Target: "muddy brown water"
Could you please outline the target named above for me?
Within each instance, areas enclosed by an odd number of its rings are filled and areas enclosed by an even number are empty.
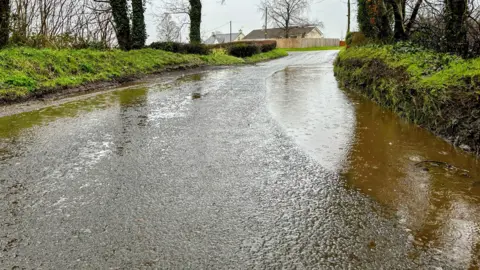
[[[426,130],[402,120],[393,113],[380,107],[373,102],[355,93],[339,91],[334,85],[333,78],[324,74],[331,72],[328,68],[316,68],[300,66],[287,68],[275,74],[270,83],[270,109],[275,117],[298,143],[325,167],[340,172],[345,180],[347,188],[357,190],[367,195],[382,205],[391,218],[397,219],[400,225],[410,234],[409,238],[419,250],[432,250],[444,255],[465,269],[479,269],[480,257],[480,162],[478,158],[455,147]],[[408,254],[413,260],[422,255],[417,250]],[[311,75],[322,76],[321,80],[310,81]],[[349,118],[350,113],[354,119]]]
[[[480,164],[477,158],[456,148],[422,128],[405,122],[392,113],[361,97],[350,93],[350,99],[354,103],[356,114],[355,136],[343,171],[348,187],[357,189],[378,201],[388,209],[411,234],[411,238],[414,244],[422,249],[431,249],[447,255],[453,261],[460,262],[465,268],[478,269],[480,256]],[[412,258],[420,255],[417,253],[411,253]]]
[[[1,197],[0,262],[9,267],[66,269],[73,268],[244,268],[404,269],[436,267],[446,269],[478,269],[480,252],[480,165],[477,158],[459,150],[423,129],[403,121],[390,112],[357,95],[339,90],[332,71],[334,52],[300,53],[255,67],[234,68],[184,76],[168,85],[162,83],[136,86],[33,111],[0,118],[0,193]]]

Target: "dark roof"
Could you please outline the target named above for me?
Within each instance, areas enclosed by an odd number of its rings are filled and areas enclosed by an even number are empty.
[[[217,43],[224,43],[231,42],[230,39],[230,34],[226,34],[216,33],[217,34],[213,35],[204,42],[206,44],[216,44],[215,41],[217,41]],[[241,33],[232,33],[231,37],[232,39],[232,41],[236,39],[240,34]]]
[[[307,27],[294,27],[290,28],[289,32],[289,36],[296,36],[300,37],[305,34],[309,33],[317,27],[313,26],[309,26]],[[267,38],[284,38],[285,34],[285,32],[283,28],[273,28],[271,29],[267,29]],[[244,38],[245,40],[252,39],[265,39],[265,30],[263,29],[252,30],[248,35],[247,34]]]

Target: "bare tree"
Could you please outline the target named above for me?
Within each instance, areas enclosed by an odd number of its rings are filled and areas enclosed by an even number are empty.
[[[181,28],[173,19],[171,14],[165,13],[162,20],[161,21],[158,25],[157,28],[157,32],[159,40],[163,41],[172,42],[178,41],[180,38],[180,34]]]
[[[285,38],[289,38],[289,33],[291,28],[295,26],[316,25],[321,25],[321,22],[315,22],[308,19],[307,11],[310,5],[310,0],[263,0],[260,6],[260,11],[268,10],[268,14],[266,14],[274,26],[283,29],[285,33]]]

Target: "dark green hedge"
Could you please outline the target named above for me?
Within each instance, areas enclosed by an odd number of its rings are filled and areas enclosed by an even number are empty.
[[[204,55],[208,55],[210,52],[210,50],[206,45],[202,44],[192,44],[173,42],[154,42],[149,45],[149,48],[162,50],[175,53],[190,54]]]

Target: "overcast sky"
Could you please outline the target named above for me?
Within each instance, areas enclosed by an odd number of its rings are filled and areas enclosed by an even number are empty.
[[[220,0],[202,0],[203,10],[201,31],[205,34],[209,35],[214,31],[219,31],[225,33],[229,33],[229,21],[232,21],[232,31],[237,33],[240,28],[246,35],[252,30],[261,28],[265,22],[262,19],[262,15],[258,8],[261,0],[226,0],[225,4],[220,4]],[[325,36],[329,38],[338,38],[342,37],[346,34],[347,22],[347,7],[346,0],[324,0],[318,1],[313,0],[308,14],[310,19],[317,19],[323,22],[325,28],[321,29]],[[162,0],[151,0],[152,4],[147,6],[147,31],[149,36],[148,43],[157,40],[156,26],[157,22],[153,18],[154,13],[160,13]],[[356,29],[356,19],[352,17],[352,29]]]

